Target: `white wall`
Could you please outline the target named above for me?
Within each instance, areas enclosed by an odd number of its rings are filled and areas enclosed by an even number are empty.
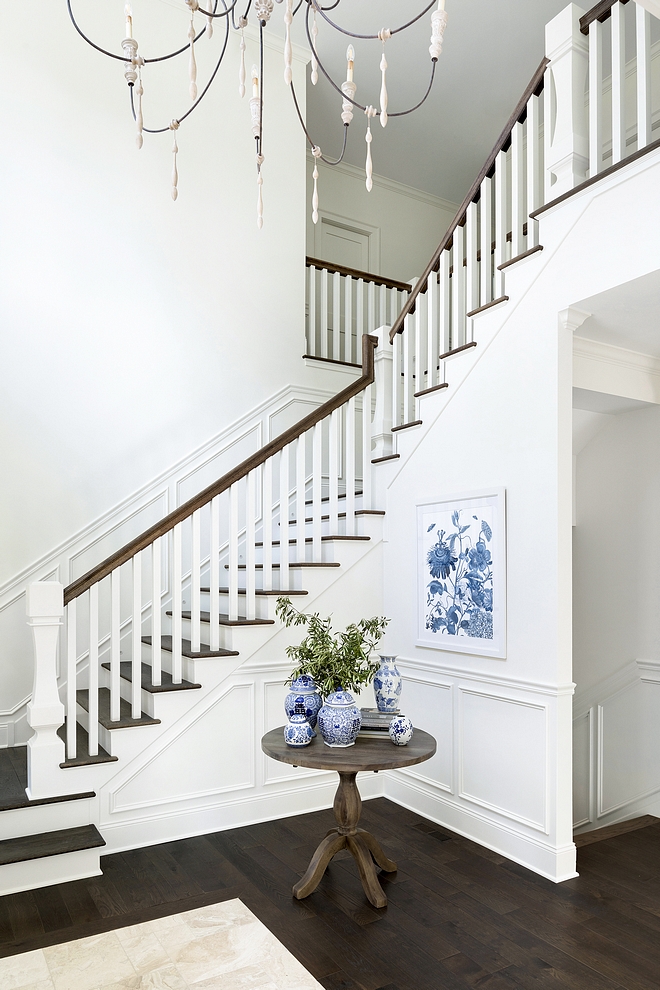
[[[304,139],[282,80],[281,53],[266,51],[265,222],[262,232],[256,226],[256,176],[249,107],[237,94],[238,38],[233,32],[226,60],[211,92],[179,132],[179,199],[170,199],[171,135],[145,136],[144,148],[137,152],[122,65],[89,49],[70,25],[65,4],[51,3],[27,26],[19,26],[7,4],[0,11],[2,37],[14,39],[1,63],[4,137],[1,191],[4,235],[1,261],[2,360],[0,364],[0,460],[2,464],[0,584],[294,379],[305,380],[300,360],[304,345]],[[182,62],[168,63],[161,88],[161,68],[148,65],[144,72],[144,109],[146,126],[160,126],[189,107],[186,56]],[[148,37],[155,12],[137,0],[134,22],[141,53],[153,54],[187,35],[187,11],[158,3],[158,37]],[[123,6],[78,4],[83,25],[102,44],[116,48],[124,33]],[[206,80],[210,66],[206,38],[198,43],[199,81]],[[256,56],[256,44],[248,40],[248,68]],[[296,62],[300,92],[304,92],[302,63]]]
[[[660,580],[654,554],[660,540],[660,408],[652,407],[605,417],[606,423],[576,457],[576,525],[574,531],[574,679],[577,685],[574,710],[575,825],[588,829],[643,814],[657,814],[660,807],[660,769],[657,756],[660,739],[657,714],[660,700]]]
[[[351,165],[327,166],[320,162],[319,167],[319,214],[337,220],[348,219],[373,231],[372,272],[403,281],[421,274],[457,211],[457,205],[432,195],[378,175],[373,175],[373,187],[370,193],[366,192],[364,171]],[[307,225],[307,254],[317,257],[319,224],[315,227],[311,218],[312,176],[313,164],[308,154],[306,211]],[[322,260],[336,260],[323,257]]]

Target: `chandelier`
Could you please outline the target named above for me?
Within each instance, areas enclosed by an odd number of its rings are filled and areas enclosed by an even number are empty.
[[[284,5],[284,82],[290,89],[296,112],[314,158],[312,209],[313,223],[318,222],[318,160],[332,166],[341,164],[346,151],[348,128],[357,110],[366,116],[366,147],[365,180],[367,192],[373,187],[373,173],[371,120],[378,115],[383,129],[391,118],[402,117],[419,109],[429,96],[434,82],[437,61],[441,53],[447,18],[444,0],[432,0],[412,19],[393,29],[385,28],[370,34],[356,33],[339,24],[328,12],[340,7],[341,0],[335,0],[324,6],[317,0],[292,0],[274,0]],[[238,76],[238,91],[241,98],[246,94],[245,40],[244,32],[252,15],[257,21],[259,37],[259,64],[251,67],[251,97],[249,101],[252,131],[256,148],[257,200],[257,226],[263,227],[263,108],[264,30],[270,22],[274,7],[273,0],[242,0],[246,5],[244,13],[237,15],[238,0],[200,0],[182,0],[190,13],[186,43],[176,50],[156,57],[146,58],[138,54],[138,42],[134,36],[133,14],[130,5],[125,6],[125,36],[121,43],[122,54],[105,50],[87,37],[77,22],[72,9],[72,0],[67,0],[68,13],[75,29],[85,41],[101,54],[124,63],[124,74],[129,90],[131,111],[137,128],[136,145],[142,147],[144,134],[161,134],[170,131],[173,137],[172,199],[178,197],[177,133],[181,125],[194,111],[209,90],[227,53],[230,30],[240,32]],[[311,83],[317,85],[320,71],[341,98],[341,119],[343,126],[343,141],[340,156],[334,159],[327,158],[312,138],[301,113],[292,79],[292,52],[291,31],[293,19],[304,6],[305,30],[310,52]],[[388,110],[386,43],[391,37],[409,29],[431,10],[430,75],[427,88],[418,103],[406,109],[394,112]],[[338,84],[319,57],[318,42],[319,22],[350,39],[381,42],[381,83],[378,106],[356,101],[355,52],[350,40],[346,53],[346,79]],[[164,62],[180,56],[187,57],[190,107],[163,127],[145,127],[143,113],[143,72],[148,65]],[[203,87],[198,87],[195,48],[203,35],[212,40],[216,28],[220,28],[219,52],[210,76]]]

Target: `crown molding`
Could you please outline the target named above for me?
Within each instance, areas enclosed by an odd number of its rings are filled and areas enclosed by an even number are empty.
[[[660,376],[660,359],[654,356],[576,335],[574,339],[574,356],[646,375]]]

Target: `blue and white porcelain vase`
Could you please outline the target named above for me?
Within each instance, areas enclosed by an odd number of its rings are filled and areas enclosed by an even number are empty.
[[[303,674],[292,682],[290,690],[285,699],[285,711],[288,719],[303,707],[304,714],[313,730],[316,725],[318,713],[323,703],[314,680],[309,674]]]
[[[391,741],[396,745],[401,746],[405,745],[411,740],[414,731],[412,721],[406,715],[400,714],[393,717],[390,723],[389,734]]]
[[[284,728],[284,738],[287,745],[293,747],[303,747],[309,745],[316,734],[311,727],[303,712],[291,715],[287,724]]]
[[[402,689],[402,677],[395,664],[396,657],[380,656],[380,665],[373,680],[376,703],[379,712],[394,713],[398,711],[400,697]]]
[[[323,705],[318,714],[318,727],[324,742],[328,746],[334,748],[345,748],[354,745],[360,728],[362,719],[360,710],[349,692],[340,689],[327,696]]]

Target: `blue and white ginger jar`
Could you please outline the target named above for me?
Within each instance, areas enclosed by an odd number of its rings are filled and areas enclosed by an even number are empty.
[[[330,747],[337,748],[347,748],[354,744],[361,726],[362,719],[360,710],[349,692],[340,689],[327,696],[318,714],[318,726],[325,744]]]
[[[400,697],[402,689],[402,677],[395,664],[396,657],[380,656],[380,665],[373,680],[376,703],[379,712],[394,713],[398,711]]]
[[[289,719],[288,723],[284,728],[284,738],[287,745],[293,747],[303,747],[309,745],[316,734],[311,727],[304,714],[293,714]]]
[[[390,723],[389,734],[391,741],[396,745],[402,746],[407,744],[411,740],[414,731],[412,721],[406,716],[401,714],[394,716]]]
[[[323,703],[313,678],[307,674],[303,674],[292,682],[290,690],[285,699],[285,711],[288,718],[297,712],[301,712],[301,705],[306,718],[313,730],[316,725],[318,713]]]

